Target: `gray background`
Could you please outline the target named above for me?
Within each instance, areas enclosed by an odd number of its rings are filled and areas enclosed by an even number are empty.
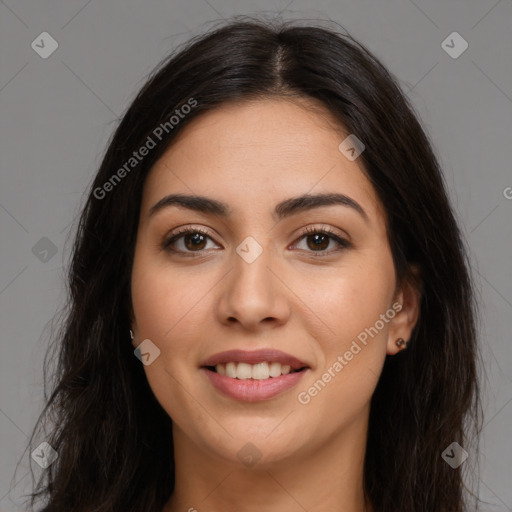
[[[512,386],[511,327],[512,305],[511,252],[512,176],[512,0],[388,0],[384,1],[354,0],[308,2],[304,0],[262,1],[196,0],[166,1],[118,0],[44,1],[0,0],[0,60],[1,158],[0,221],[1,236],[0,301],[2,342],[0,396],[0,512],[22,511],[19,496],[30,488],[29,451],[14,473],[43,402],[42,365],[50,319],[65,300],[64,270],[68,262],[72,232],[85,192],[100,162],[108,138],[131,99],[144,82],[145,76],[175,45],[210,27],[212,22],[235,14],[282,13],[283,18],[331,19],[339,23],[377,55],[400,80],[431,137],[444,170],[451,197],[468,243],[482,309],[480,329],[485,373],[483,380],[486,418],[481,447],[482,472],[479,487],[480,497],[488,502],[482,510],[497,511],[512,510],[511,462]],[[44,60],[30,45],[45,30],[59,43],[56,51]],[[455,59],[442,48],[442,42],[455,30],[469,43],[467,50]],[[41,252],[40,246],[55,246],[56,254]]]

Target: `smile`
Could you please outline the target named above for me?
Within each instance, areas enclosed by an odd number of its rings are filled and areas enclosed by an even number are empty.
[[[200,370],[206,377],[211,385],[223,395],[233,399],[251,402],[269,400],[294,387],[310,369],[305,363],[290,355],[273,349],[262,349],[264,350],[251,351],[233,350],[217,354],[203,362]]]

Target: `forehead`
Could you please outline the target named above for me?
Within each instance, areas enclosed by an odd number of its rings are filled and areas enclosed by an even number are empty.
[[[351,197],[364,206],[370,217],[382,217],[384,213],[372,185],[362,171],[361,159],[350,161],[339,151],[338,146],[349,134],[326,109],[317,104],[279,99],[266,99],[224,105],[202,114],[183,129],[149,173],[144,187],[143,210],[147,210],[163,196],[171,192],[212,196],[229,203],[233,211],[242,215],[259,205],[265,208],[289,197],[312,193],[340,192]]]

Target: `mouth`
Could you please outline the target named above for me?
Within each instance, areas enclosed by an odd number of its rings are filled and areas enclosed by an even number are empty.
[[[251,402],[270,399],[295,386],[302,377],[310,368],[307,364],[292,356],[283,352],[272,349],[265,349],[256,351],[250,351],[235,350],[216,354],[202,363],[200,369],[206,376],[211,384],[224,395],[233,399]]]

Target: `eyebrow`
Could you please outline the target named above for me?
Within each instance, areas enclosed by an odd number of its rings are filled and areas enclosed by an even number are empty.
[[[295,214],[306,211],[325,206],[340,205],[351,208],[360,214],[368,224],[369,218],[367,214],[360,204],[348,196],[338,193],[325,193],[323,194],[308,194],[290,198],[281,202],[276,205],[273,215],[274,218],[280,220]],[[150,208],[148,216],[151,217],[163,209],[168,207],[175,206],[188,209],[202,213],[214,215],[226,218],[232,215],[233,211],[227,204],[215,199],[199,195],[171,194],[162,198]]]

